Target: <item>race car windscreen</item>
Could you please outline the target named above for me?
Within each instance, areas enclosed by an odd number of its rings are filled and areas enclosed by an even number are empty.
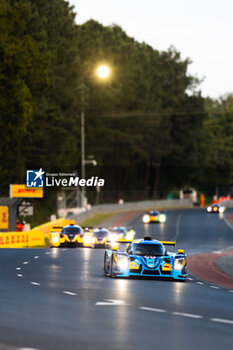
[[[96,237],[103,238],[108,236],[109,232],[105,230],[101,230],[97,231],[94,231],[93,236]]]
[[[112,229],[113,234],[114,233],[121,234],[125,234],[126,232],[126,230],[122,228],[116,228]]]
[[[163,245],[161,244],[132,244],[131,248],[133,255],[148,256],[164,256],[165,254],[165,249]]]
[[[159,212],[157,211],[156,211],[149,212],[151,213],[149,214],[154,216],[159,215]]]
[[[80,234],[82,233],[82,229],[79,227],[66,227],[65,229],[64,227],[61,233],[66,234]]]

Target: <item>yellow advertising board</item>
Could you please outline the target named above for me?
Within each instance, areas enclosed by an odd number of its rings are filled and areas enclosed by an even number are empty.
[[[0,206],[0,229],[8,229],[9,225],[8,218],[8,207],[6,206]]]
[[[27,187],[26,185],[22,184],[11,184],[10,187],[10,198],[43,198],[43,188],[41,187]]]
[[[0,248],[21,248],[39,246],[45,246],[45,240],[43,232],[39,231],[30,231],[26,232],[14,232],[0,233]]]

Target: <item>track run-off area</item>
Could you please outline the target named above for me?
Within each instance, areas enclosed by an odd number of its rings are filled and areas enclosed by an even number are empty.
[[[175,282],[170,280],[152,279],[112,279],[103,276],[103,268],[104,250],[87,248],[62,249],[1,249],[0,260],[0,349],[33,349],[58,350],[73,349],[142,349],[146,348],[173,349],[187,348],[192,349],[233,349],[233,290],[204,282],[191,275],[185,282]],[[127,224],[136,228],[136,239],[148,235],[160,240],[177,240],[176,249],[184,249],[188,255],[223,250],[233,245],[233,229],[218,215],[210,215],[203,209],[167,210],[167,222],[163,224],[152,224],[146,225],[142,223],[142,213],[136,214]]]

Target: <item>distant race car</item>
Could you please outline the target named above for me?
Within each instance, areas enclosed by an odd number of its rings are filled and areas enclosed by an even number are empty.
[[[106,247],[107,245],[107,239],[109,238],[110,234],[109,230],[105,228],[99,227],[101,228],[94,229],[93,234],[92,241],[90,246],[95,247]]]
[[[83,242],[83,246],[86,247],[92,247],[93,237],[93,227],[82,227],[83,231],[82,242]]]
[[[106,276],[113,277],[147,276],[156,277],[172,278],[175,280],[185,280],[187,276],[187,259],[183,250],[180,250],[176,253],[167,251],[165,247],[167,245],[175,245],[175,242],[156,241],[150,237],[146,237],[142,239],[135,240],[130,244],[125,252],[114,249],[106,249],[104,260],[104,272]]]
[[[158,211],[151,211],[143,215],[143,223],[162,223],[166,222],[166,215],[165,213],[161,213]]]
[[[208,207],[207,208],[207,212],[210,213],[217,213],[221,214],[225,211],[225,207],[218,204],[214,204]]]
[[[51,232],[50,233],[50,246],[53,247],[75,247],[81,245],[82,245],[82,241],[83,231],[81,227],[77,225],[71,225],[73,224],[62,227],[53,227]]]
[[[133,241],[136,233],[134,229],[130,227],[118,226],[111,228],[110,230],[110,234],[108,238],[108,241],[113,242],[113,243],[117,241],[118,243],[128,241],[126,242],[130,242]]]

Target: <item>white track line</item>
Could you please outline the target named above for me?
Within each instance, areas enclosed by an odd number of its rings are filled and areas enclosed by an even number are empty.
[[[233,226],[225,217],[224,215],[223,219],[226,225],[232,230],[233,230]]]
[[[30,262],[26,261],[22,263],[25,265],[29,263]]]
[[[199,319],[203,318],[203,316],[194,314],[183,313],[179,312],[172,312],[173,315],[181,316],[186,317],[192,318]]]
[[[176,222],[176,235],[174,239],[176,241],[179,235],[180,231],[180,223],[182,215],[182,212],[181,215],[180,213]]]
[[[216,289],[220,289],[221,288],[216,286],[210,285],[210,288]]]
[[[204,283],[199,281],[197,282],[196,283],[200,285],[204,285]]]
[[[45,252],[46,255],[49,255],[51,253],[49,252]]]
[[[21,267],[16,267],[16,270],[21,270]]]
[[[233,290],[228,291],[231,293],[233,293]]]
[[[63,291],[64,295],[65,294],[74,296],[78,294],[71,292],[67,291]]]
[[[193,278],[188,277],[188,280],[193,280]]]
[[[22,277],[24,275],[20,274],[17,274],[18,277]]]
[[[38,259],[40,257],[38,256],[34,256],[35,259]]]
[[[233,320],[224,319],[214,318],[210,318],[210,321],[216,322],[229,324],[233,324]]]
[[[96,302],[95,305],[98,306],[120,306],[125,305],[125,306],[129,304],[125,303],[125,301],[114,299],[107,299],[104,303],[103,301],[101,302]]]
[[[38,286],[40,285],[40,283],[34,282],[30,282],[30,284]]]
[[[153,308],[147,307],[140,307],[140,309],[148,311],[157,312],[163,313],[168,312],[166,310],[162,309]]]

